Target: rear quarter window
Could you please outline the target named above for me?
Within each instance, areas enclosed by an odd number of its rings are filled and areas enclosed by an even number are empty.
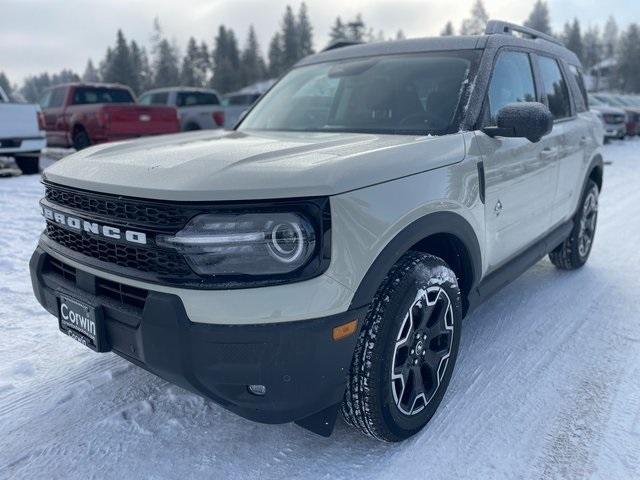
[[[588,110],[588,105],[589,101],[582,71],[575,65],[569,65],[569,70],[579,91],[574,94],[576,106],[576,110],[579,112],[583,112]]]

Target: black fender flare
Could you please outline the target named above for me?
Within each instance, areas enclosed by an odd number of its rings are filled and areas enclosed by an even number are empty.
[[[464,217],[456,213],[447,211],[428,214],[411,223],[399,232],[384,248],[366,272],[352,299],[349,309],[355,309],[368,305],[372,300],[378,288],[393,265],[408,251],[423,239],[436,234],[447,234],[455,236],[464,246],[469,254],[473,280],[469,291],[473,290],[479,281],[482,269],[482,260],[480,246],[474,230]]]
[[[581,192],[584,192],[588,181],[591,177],[592,172],[596,169],[600,170],[599,171],[601,184],[599,185],[600,191],[602,188],[602,182],[604,171],[604,163],[602,155],[598,152],[591,160],[588,168],[587,169]]]

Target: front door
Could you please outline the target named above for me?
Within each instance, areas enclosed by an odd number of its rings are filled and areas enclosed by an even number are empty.
[[[551,212],[557,188],[557,162],[558,150],[544,141],[533,143],[523,138],[489,137],[483,133],[477,133],[483,157],[485,173],[485,210],[487,266],[489,270],[494,270],[525,249],[548,232],[551,225]],[[494,126],[497,111],[508,103],[540,100],[540,95],[536,91],[530,55],[519,51],[503,51],[499,55],[495,65],[486,100],[485,123]]]

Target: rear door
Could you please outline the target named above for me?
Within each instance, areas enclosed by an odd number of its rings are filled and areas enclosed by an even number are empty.
[[[552,132],[543,138],[540,143],[544,145],[544,150],[552,153],[556,159],[558,174],[557,187],[551,207],[551,221],[552,227],[557,225],[568,219],[572,214],[582,187],[582,173],[584,158],[584,152],[589,142],[587,126],[587,122],[576,114],[576,106],[572,100],[566,75],[560,62],[555,58],[541,54],[536,57],[541,88],[546,102],[554,118],[554,126]]]
[[[515,256],[548,232],[551,220],[551,209],[556,192],[557,174],[555,153],[541,142],[533,143],[523,138],[489,137],[483,133],[477,133],[482,151],[485,175],[485,213],[487,262],[489,270],[494,270]],[[508,103],[519,102],[541,101],[541,96],[536,85],[531,54],[515,50],[501,50],[496,60],[485,102],[483,126],[495,125],[497,111]]]

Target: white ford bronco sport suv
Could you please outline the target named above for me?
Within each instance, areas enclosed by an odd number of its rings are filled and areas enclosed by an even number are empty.
[[[377,439],[396,442],[417,433],[433,416],[451,379],[460,339],[462,320],[480,302],[547,254],[559,269],[576,269],[586,262],[593,243],[603,171],[601,122],[588,110],[577,57],[549,36],[494,20],[483,36],[430,38],[332,48],[302,60],[260,99],[234,131],[190,133],[100,145],[76,153],[44,171],[45,196],[40,205],[47,225],[30,263],[35,296],[57,318],[60,330],[98,352],[112,351],[167,380],[205,396],[247,419],[269,423],[294,422],[319,434],[330,435],[339,410],[348,424]]]

